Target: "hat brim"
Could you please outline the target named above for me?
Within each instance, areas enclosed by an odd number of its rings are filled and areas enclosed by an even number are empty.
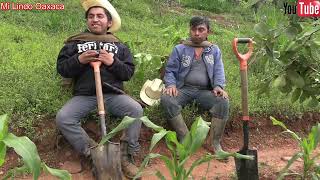
[[[81,0],[82,7],[83,7],[86,12],[90,7],[97,6],[102,7],[108,10],[112,17],[112,25],[108,30],[107,32],[109,32],[113,33],[119,30],[121,26],[121,20],[119,15],[115,9],[112,5],[108,0]]]
[[[144,83],[144,84],[140,92],[140,99],[145,103],[150,106],[152,106],[159,103],[160,102],[160,98],[158,99],[153,99],[148,97],[145,92],[146,88],[152,84],[152,81],[148,80]]]

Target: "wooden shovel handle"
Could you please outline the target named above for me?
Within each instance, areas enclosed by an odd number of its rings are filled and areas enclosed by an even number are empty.
[[[103,96],[102,88],[102,84],[100,72],[101,61],[97,61],[93,62],[90,62],[90,64],[93,68],[94,70],[95,84],[96,88],[96,92],[98,108],[98,113],[100,117],[101,128],[103,136],[104,135],[106,135],[105,114],[105,110]]]

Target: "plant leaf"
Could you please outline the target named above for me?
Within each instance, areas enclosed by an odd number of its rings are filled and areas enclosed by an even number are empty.
[[[270,118],[272,121],[273,125],[281,126],[283,129],[287,130],[287,128],[284,124],[283,122],[282,124],[282,122],[275,119],[274,117],[270,116]]]
[[[289,26],[285,31],[285,32],[290,39],[294,39],[297,35],[298,33],[298,29],[297,28],[293,26]]]
[[[312,97],[308,103],[308,106],[311,107],[317,107],[319,103],[319,102],[314,96],[313,99]]]
[[[300,88],[303,88],[305,84],[304,79],[295,71],[291,70],[287,70],[287,76],[290,81],[296,86]]]
[[[0,141],[0,168],[2,166],[5,160],[6,152],[6,144],[5,146],[4,142]]]
[[[211,161],[213,158],[214,160],[214,156],[210,154],[207,154],[203,156],[194,161],[189,169],[186,174],[186,177],[188,177],[192,172],[195,167],[203,163]]]
[[[291,101],[292,103],[296,102],[299,98],[302,92],[303,91],[299,88],[296,88],[293,92],[291,97]]]
[[[270,116],[270,118],[272,121],[273,125],[281,126],[284,130],[285,129],[284,133],[289,133],[294,139],[298,141],[299,145],[301,143],[301,139],[297,134],[292,131],[288,129],[287,128],[282,122],[275,119],[274,117]]]
[[[255,24],[254,27],[254,31],[260,35],[263,36],[268,36],[269,34],[269,26],[268,28],[267,24],[263,23],[257,23],[259,24]]]
[[[285,174],[293,163],[298,159],[302,157],[303,155],[303,153],[299,152],[295,154],[290,158],[290,159],[285,167],[280,171],[280,176],[276,179],[283,179],[285,175]]]
[[[162,180],[166,180],[166,179],[163,174],[159,171],[157,171],[155,175],[160,179]]]
[[[311,131],[308,136],[308,140],[311,144],[312,142],[313,148],[312,150],[313,150],[317,147],[320,140],[320,123],[318,123],[318,124],[312,127]]]
[[[141,177],[143,169],[146,167],[150,160],[150,159],[157,158],[162,156],[164,155],[153,153],[149,153],[144,159],[140,166],[138,173],[137,173],[133,179],[137,179],[137,178]]]
[[[55,176],[62,180],[71,180],[71,175],[68,171],[64,170],[56,169],[48,167],[44,162],[43,165],[44,170],[45,170],[54,176]]]
[[[198,117],[192,125],[190,133],[192,137],[191,138],[191,146],[186,150],[190,153],[187,154],[192,154],[194,153],[200,148],[204,141],[208,133],[210,128],[204,120],[200,117]]]
[[[149,117],[144,116],[139,119],[144,123],[144,125],[158,132],[164,129],[164,128],[155,124],[151,121],[147,118]]]
[[[9,147],[10,147],[14,148],[15,152],[22,157],[24,162],[27,166],[33,175],[33,177],[35,180],[39,177],[41,169],[41,161],[37,151],[37,149],[34,143],[27,137],[18,137],[11,133],[9,133],[3,140],[4,143]]]
[[[279,76],[274,80],[273,85],[273,86],[277,88],[282,87],[284,87],[286,84],[286,80],[285,75],[281,75]]]
[[[152,150],[157,143],[169,132],[164,129],[159,132],[153,135],[150,146],[149,151],[153,151]]]
[[[122,130],[127,128],[128,127],[136,120],[138,120],[137,118],[133,118],[126,116],[125,116],[117,127],[116,127],[110,132],[102,138],[99,144],[99,145],[103,145],[104,144],[118,132]]]
[[[16,167],[12,169],[9,170],[2,179],[5,180],[9,179],[10,176],[12,180],[13,178],[14,180],[14,176],[17,174],[30,173],[28,168],[25,163],[24,165],[20,167]]]
[[[4,115],[1,115],[0,118],[0,140],[1,140],[8,135],[8,117],[5,113]]]
[[[175,167],[172,161],[172,160],[167,157],[162,155],[160,158],[160,159],[164,161],[166,166],[168,169],[172,178],[176,177],[175,176],[176,166]]]

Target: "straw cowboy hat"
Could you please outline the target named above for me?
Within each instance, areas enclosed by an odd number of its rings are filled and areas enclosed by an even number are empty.
[[[97,6],[105,8],[111,14],[112,20],[112,25],[109,29],[108,32],[112,32],[113,33],[117,31],[121,26],[121,20],[119,15],[115,9],[112,5],[108,0],[81,0],[81,3],[85,11],[87,11],[90,7]]]
[[[140,97],[143,102],[150,106],[151,106],[159,102],[160,101],[160,97],[162,93],[163,87],[164,89],[164,83],[163,85],[162,80],[155,78],[157,79],[151,80],[153,81],[148,80],[145,82],[140,92]]]

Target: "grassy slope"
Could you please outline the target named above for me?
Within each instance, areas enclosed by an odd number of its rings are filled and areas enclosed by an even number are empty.
[[[62,2],[65,6],[65,11],[13,11],[1,12],[0,17],[0,56],[0,114],[13,112],[15,125],[26,128],[27,132],[32,132],[32,124],[42,115],[54,116],[56,112],[66,101],[70,96],[70,92],[60,87],[60,78],[55,69],[56,58],[65,38],[84,29],[85,23],[83,16],[83,11],[78,1],[60,1],[56,0],[51,2]],[[124,2],[114,1],[114,5],[117,9],[122,19],[122,29],[117,34],[124,42],[128,43],[134,54],[141,53],[148,53],[154,55],[168,55],[173,47],[172,39],[177,36],[182,37],[187,37],[187,28],[190,17],[197,14],[204,14],[218,20],[213,26],[214,35],[210,36],[210,40],[218,44],[222,51],[228,83],[227,89],[231,97],[232,112],[237,113],[239,109],[240,100],[238,62],[232,52],[231,42],[234,37],[252,37],[253,33],[254,18],[239,12],[223,14],[223,21],[219,21],[215,14],[191,9],[171,8],[165,5],[161,7],[149,0],[138,0],[133,2],[129,1]],[[256,93],[260,80],[255,72],[250,74],[250,107],[252,111],[261,113],[284,112],[298,112],[303,110],[296,104],[291,104],[289,100],[275,92],[269,97],[264,96],[257,98]],[[158,76],[155,65],[150,65],[145,71],[145,77],[135,77],[126,85],[129,92],[137,97],[145,79],[152,79]],[[162,120],[160,116],[161,112],[158,106],[146,110],[146,115],[158,122]],[[38,2],[30,0],[25,2]]]

